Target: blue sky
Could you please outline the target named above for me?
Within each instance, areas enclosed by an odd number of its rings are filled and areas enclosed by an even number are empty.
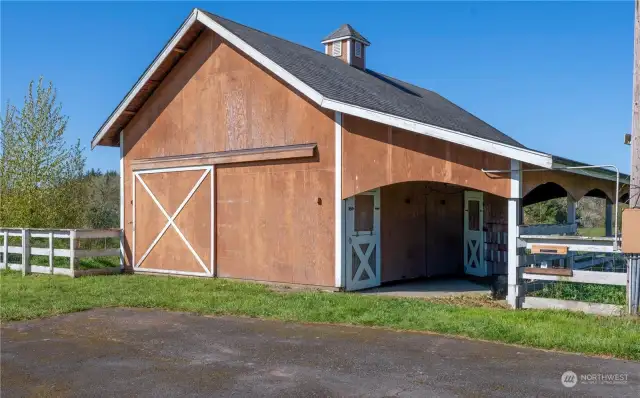
[[[633,45],[633,2],[573,3],[474,2],[470,3],[354,3],[342,4],[312,3],[213,3],[191,2],[169,3],[1,3],[1,96],[3,111],[7,100],[21,104],[29,81],[42,75],[57,87],[64,113],[69,116],[68,140],[80,139],[87,151],[87,167],[118,169],[119,149],[113,148],[88,149],[93,135],[188,14],[193,7],[199,7],[253,27],[321,51],[320,39],[343,23],[350,23],[371,41],[367,62],[369,68],[435,91],[531,148],[591,163],[614,163],[624,171],[629,171],[629,147],[622,144],[624,134],[630,132],[631,118]]]

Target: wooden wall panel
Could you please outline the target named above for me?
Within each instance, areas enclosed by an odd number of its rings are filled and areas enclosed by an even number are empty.
[[[427,189],[426,196],[426,228],[427,256],[426,273],[428,277],[447,275],[455,275],[464,273],[464,202],[464,189],[460,187],[445,186],[437,183],[429,183],[425,185]]]
[[[218,166],[216,186],[216,261],[222,276],[272,281],[332,285],[334,280],[333,242],[334,112],[321,110],[211,32],[205,31],[125,129],[125,223],[131,221],[131,160],[286,145],[317,143],[317,154],[311,159],[296,159]],[[130,257],[131,225],[125,224],[125,249]]]
[[[384,282],[421,277],[425,275],[426,255],[425,196],[424,184],[411,182],[381,187],[381,259],[382,263],[381,270],[381,281]]]
[[[428,276],[451,275],[463,273],[463,188],[437,183],[407,182],[381,187],[381,233],[382,265],[381,278],[384,282]]]
[[[499,196],[508,197],[510,180],[505,175],[488,176],[480,169],[507,169],[511,166],[509,159],[440,140],[347,115],[345,115],[343,125],[343,199],[361,192],[382,186],[405,181],[428,181],[448,183],[495,194]]]
[[[538,186],[548,182],[554,182],[562,187],[577,201],[581,199],[586,193],[593,189],[598,189],[604,192],[611,200],[615,202],[615,182],[590,177],[565,171],[556,170],[554,171],[539,171],[523,172],[523,196]],[[626,191],[621,189],[621,194]]]

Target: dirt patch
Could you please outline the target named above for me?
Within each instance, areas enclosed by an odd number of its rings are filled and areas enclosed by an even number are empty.
[[[488,295],[474,294],[476,295],[469,295],[447,296],[422,298],[426,301],[443,304],[447,304],[459,306],[470,307],[500,308],[508,309],[510,308],[505,300],[494,300]]]

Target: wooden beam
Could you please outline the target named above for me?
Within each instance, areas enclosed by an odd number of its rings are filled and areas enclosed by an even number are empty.
[[[566,255],[568,251],[567,246],[559,245],[532,245],[531,249],[531,253],[536,254],[562,254]]]
[[[573,274],[571,269],[553,268],[525,267],[523,271],[526,274],[547,275],[566,276],[571,277]]]
[[[311,144],[304,144],[262,148],[196,154],[145,159],[132,160],[132,168],[134,171],[164,168],[206,165],[272,161],[291,159],[298,159],[313,158],[317,144],[313,143]]]

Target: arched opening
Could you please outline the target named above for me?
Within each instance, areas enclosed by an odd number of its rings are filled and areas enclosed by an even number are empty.
[[[614,203],[604,191],[596,188],[589,191],[578,201],[577,208],[578,234],[585,236],[592,236],[597,237],[614,235]],[[619,226],[622,207],[619,206],[618,212]]]
[[[584,196],[587,197],[597,198],[601,199],[610,200],[607,195],[606,193],[599,189],[595,188],[587,192]]]
[[[553,182],[548,182],[538,186],[533,189],[523,197],[523,206],[527,206],[538,203],[554,199],[561,198],[565,198],[567,195],[567,191],[561,186]]]
[[[623,194],[622,194],[619,199],[619,204],[622,205],[627,205],[628,208],[629,200],[630,196],[628,192]]]
[[[573,200],[568,200],[568,195],[566,189],[554,182],[548,182],[537,186],[523,197],[523,206],[524,224],[529,225],[552,224],[564,224],[570,222],[568,209],[569,203]]]
[[[453,184],[428,181],[410,181],[381,186],[372,190],[357,194],[345,199],[345,259],[346,290],[357,290],[385,283],[389,289],[413,289],[417,292],[427,291],[436,284],[454,286],[467,290],[490,291],[489,287],[475,284],[464,280],[471,277],[475,282],[490,283],[495,275],[506,275],[508,199],[499,196]]]

